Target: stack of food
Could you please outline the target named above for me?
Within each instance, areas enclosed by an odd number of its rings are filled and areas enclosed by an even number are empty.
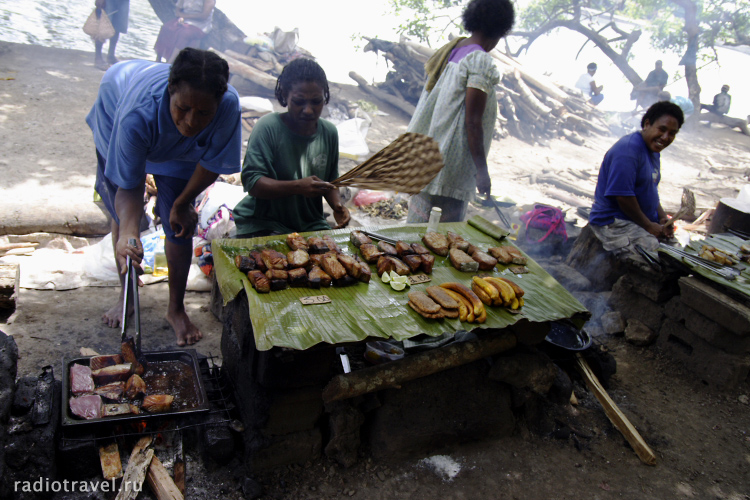
[[[731,266],[737,264],[741,260],[748,260],[747,256],[750,254],[750,247],[746,245],[742,245],[740,249],[744,258],[739,257],[731,252],[721,250],[711,245],[702,245],[699,257],[724,265]]]
[[[167,394],[146,394],[148,388],[142,377],[145,371],[145,365],[136,358],[133,338],[129,338],[122,344],[122,353],[113,355],[101,355],[90,358],[89,365],[74,363],[70,366],[69,375],[70,394],[69,405],[72,415],[84,419],[96,419],[104,417],[132,414],[140,414],[142,409],[150,413],[166,412],[170,409],[175,397]]]
[[[363,259],[368,263],[376,265],[378,275],[394,272],[403,276],[420,271],[431,275],[435,260],[426,247],[416,243],[407,243],[399,240],[393,245],[384,241],[379,241],[376,246],[369,237],[360,231],[353,231],[350,236],[350,240],[354,246],[358,248]]]

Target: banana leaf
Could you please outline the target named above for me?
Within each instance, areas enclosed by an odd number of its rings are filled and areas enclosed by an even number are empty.
[[[285,254],[290,251],[286,243],[286,235],[245,239],[220,239],[212,242],[215,272],[225,305],[235,298],[244,288],[249,305],[249,312],[257,349],[262,351],[277,347],[306,349],[322,342],[333,344],[361,341],[369,337],[392,338],[401,341],[424,333],[432,337],[463,330],[504,328],[524,319],[534,322],[548,322],[569,318],[581,322],[591,316],[584,306],[532,259],[528,259],[528,274],[515,276],[503,266],[497,266],[491,274],[512,279],[525,291],[525,304],[517,315],[501,307],[487,307],[487,320],[483,324],[463,323],[456,319],[425,319],[409,307],[407,294],[410,289],[423,291],[428,286],[456,280],[470,287],[473,274],[461,272],[452,267],[448,258],[436,256],[431,282],[408,287],[403,291],[396,291],[378,277],[373,264],[370,284],[359,283],[348,287],[330,287],[325,289],[295,288],[260,294],[253,289],[247,277],[236,268],[233,258],[255,249],[272,248]],[[453,231],[484,250],[489,247],[513,244],[505,240],[499,241],[465,222],[440,224],[440,232]],[[407,242],[420,242],[426,228],[425,224],[411,224],[394,227],[356,228]],[[344,253],[355,254],[359,252],[349,241],[350,228],[312,233],[301,233],[305,236],[330,234]],[[303,305],[298,298],[325,294],[332,300],[328,304]]]

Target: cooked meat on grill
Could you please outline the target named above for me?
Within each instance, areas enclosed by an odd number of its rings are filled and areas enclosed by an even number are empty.
[[[422,271],[426,274],[431,274],[434,266],[435,258],[433,255],[427,254],[420,254],[421,261],[421,265],[420,267]]]
[[[426,247],[436,254],[443,257],[448,255],[449,247],[448,240],[445,235],[435,232],[428,232],[423,236],[422,240]]]
[[[263,249],[261,252],[261,256],[265,265],[268,270],[276,269],[277,270],[284,270],[288,267],[288,263],[286,257],[281,253],[275,250],[271,249]]]
[[[102,416],[104,417],[124,415],[132,413],[132,409],[133,405],[126,403],[122,403],[118,404],[104,404],[102,410]]]
[[[121,400],[125,391],[125,382],[119,381],[96,388],[93,392],[97,395],[101,396],[103,399],[116,402]]]
[[[363,244],[371,244],[372,240],[366,235],[362,231],[355,230],[350,233],[350,241],[355,247],[359,248]]]
[[[95,356],[90,359],[89,366],[91,370],[96,370],[107,366],[111,366],[117,364],[121,364],[123,361],[122,355],[118,354],[113,354],[109,355],[103,355]]]
[[[290,252],[287,255],[288,266],[293,269],[306,267],[310,263],[310,257],[308,252],[302,249],[298,249]]]
[[[413,243],[412,242],[411,247],[415,254],[416,253],[421,255],[422,254],[429,254],[429,250],[425,247],[424,246],[417,243]]]
[[[293,250],[308,250],[308,245],[307,240],[296,232],[294,232],[287,235],[286,241],[288,246]]]
[[[174,396],[162,394],[158,394],[156,395],[149,395],[145,397],[141,405],[142,409],[151,413],[165,412],[169,410],[174,399]]]
[[[379,250],[383,252],[386,255],[394,256],[398,256],[398,251],[397,253],[396,247],[384,241],[379,241],[377,246]]]
[[[132,372],[141,375],[145,372],[146,363],[143,359],[139,359],[136,355],[136,346],[133,337],[127,337],[121,344],[121,352],[123,363],[131,363],[133,366]]]
[[[335,252],[329,252],[324,254],[322,262],[322,267],[325,272],[331,276],[334,280],[343,278],[347,274],[345,269],[339,261]]]
[[[308,285],[307,272],[304,268],[298,268],[288,271],[288,276],[289,286],[294,287],[305,287]]]
[[[259,270],[264,274],[268,269],[262,258],[261,252],[256,250],[250,252],[250,256],[255,260],[256,266],[255,268]]]
[[[401,241],[397,241],[395,248],[399,257],[403,258],[404,255],[414,254],[415,252],[409,243]]]
[[[401,257],[401,259],[410,269],[412,273],[417,271],[421,267],[422,259],[420,255],[414,254],[408,254]]]
[[[130,363],[123,363],[121,364],[115,365],[99,369],[92,372],[92,376],[95,383],[98,386],[106,385],[118,381],[126,381],[133,373],[133,365]]]
[[[255,269],[256,265],[255,261],[252,257],[248,256],[239,256],[239,255],[235,257],[235,265],[241,272],[246,273],[251,270]]]
[[[455,247],[452,247],[449,252],[450,260],[453,266],[460,271],[465,272],[475,272],[478,270],[479,264],[463,251]]]
[[[494,269],[498,260],[488,254],[477,249],[471,255],[472,259],[476,261],[479,266],[479,270],[485,270],[485,271]]]
[[[266,293],[270,292],[270,282],[263,272],[258,269],[248,272],[248,277],[252,285],[258,293]]]
[[[73,395],[78,395],[92,392],[95,387],[94,381],[92,377],[92,372],[90,368],[84,365],[75,363],[70,366],[69,373],[71,392]]]
[[[381,256],[376,265],[377,268],[378,276],[382,276],[384,272],[390,273],[390,271],[394,271],[400,275],[406,275],[410,274],[411,270],[406,264],[396,257],[390,256]]]
[[[310,288],[316,288],[327,287],[331,285],[332,280],[331,276],[324,271],[317,265],[313,265],[308,274],[308,283]]]
[[[145,396],[146,392],[146,385],[144,381],[141,377],[134,373],[128,380],[125,384],[124,389],[126,395],[128,399],[133,400]]]
[[[93,419],[101,418],[102,412],[102,401],[100,395],[84,395],[80,396],[69,398],[69,406],[72,413],[77,417],[90,420]]]
[[[363,259],[368,263],[372,264],[377,262],[379,258],[385,254],[372,244],[362,244],[359,248]]]
[[[312,236],[308,238],[308,252],[311,254],[320,254],[328,252],[329,248],[325,241],[320,237]]]

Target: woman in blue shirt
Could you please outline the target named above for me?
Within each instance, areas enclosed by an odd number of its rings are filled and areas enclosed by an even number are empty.
[[[193,205],[195,197],[214,182],[219,175],[239,172],[241,145],[240,107],[237,91],[228,84],[229,72],[227,62],[211,52],[187,48],[180,52],[172,65],[136,60],[116,64],[106,72],[101,82],[97,99],[86,119],[93,132],[98,162],[96,189],[112,218],[112,235],[116,258],[123,285],[126,259],[128,255],[139,265],[143,254],[139,230],[144,207],[143,199],[146,174],[152,174],[158,190],[155,210],[161,218],[166,238],[165,246],[169,269],[169,303],[167,319],[175,330],[178,345],[193,344],[203,336],[184,311],[184,297],[192,253],[192,236],[198,217]],[[122,317],[123,289],[118,302],[102,316],[109,327],[117,327]],[[132,237],[137,241],[136,247],[127,244]]]

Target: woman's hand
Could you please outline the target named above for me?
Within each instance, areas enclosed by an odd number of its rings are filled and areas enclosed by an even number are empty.
[[[311,197],[322,196],[336,188],[331,183],[323,181],[316,176],[310,176],[297,181],[298,194],[307,197]]]
[[[333,215],[335,220],[337,224],[333,229],[339,229],[348,226],[350,219],[350,213],[348,209],[342,204],[333,208]]]
[[[175,202],[175,203],[170,211],[169,222],[177,238],[189,238],[193,236],[194,230],[198,220],[198,216],[197,212],[191,203],[179,203]]]

